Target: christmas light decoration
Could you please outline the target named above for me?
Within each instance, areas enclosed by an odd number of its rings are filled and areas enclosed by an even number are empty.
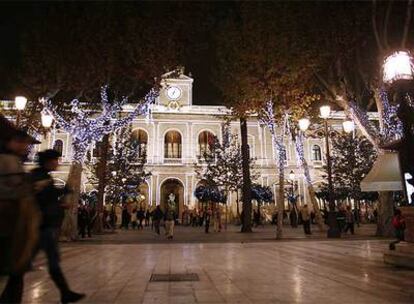
[[[312,185],[312,180],[310,174],[309,167],[307,163],[305,158],[304,147],[304,136],[302,132],[298,132],[300,133],[296,135],[295,140],[295,149],[298,167],[302,167],[305,180],[307,184],[308,185]]]
[[[88,111],[80,108],[80,103],[78,99],[71,100],[71,113],[75,115],[69,120],[65,119],[57,110],[53,105],[50,99],[42,98],[39,100],[43,105],[46,112],[53,116],[57,124],[72,136],[73,153],[73,161],[83,163],[87,152],[93,143],[101,140],[103,136],[128,125],[137,116],[143,114],[147,116],[151,116],[150,108],[151,104],[154,104],[155,100],[158,95],[158,91],[152,89],[144,98],[142,102],[138,104],[134,110],[125,117],[118,119],[114,116],[122,110],[121,106],[127,102],[127,97],[123,98],[120,103],[110,103],[107,92],[108,86],[103,86],[100,93],[101,97],[102,112],[99,116],[95,117],[88,115]]]
[[[402,137],[403,127],[401,122],[398,118],[397,114],[398,106],[392,106],[389,101],[387,92],[383,89],[381,89],[379,94],[383,107],[383,114],[381,118],[383,120],[384,126],[383,130],[381,130],[381,134],[383,141],[387,141]]]
[[[360,109],[355,102],[349,101],[348,103],[349,109],[349,113],[355,123],[359,128],[362,134],[372,143],[376,150],[380,149],[379,148],[379,133],[378,131],[372,124],[369,120],[369,118],[366,112]]]
[[[272,144],[275,150],[277,151],[278,159],[279,176],[284,176],[284,167],[287,159],[286,148],[284,144],[284,135],[285,133],[283,129],[279,136],[276,131],[277,127],[276,119],[275,118],[273,108],[273,103],[271,100],[267,102],[266,107],[262,114],[260,118],[261,122],[267,126],[268,126],[272,139]],[[284,121],[286,123],[286,116]],[[284,123],[284,127],[287,125]]]

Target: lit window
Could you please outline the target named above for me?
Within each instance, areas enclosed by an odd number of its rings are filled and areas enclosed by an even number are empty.
[[[144,130],[141,129],[133,131],[132,136],[132,142],[135,146],[138,151],[137,150],[138,158],[140,158],[147,154],[148,135]]]
[[[200,133],[198,138],[199,150],[199,155],[202,156],[206,153],[210,152],[213,146],[215,138],[214,134],[208,131],[204,131]]]
[[[182,146],[182,142],[181,135],[179,132],[175,131],[170,131],[165,134],[164,148],[164,157],[167,158],[181,158]]]

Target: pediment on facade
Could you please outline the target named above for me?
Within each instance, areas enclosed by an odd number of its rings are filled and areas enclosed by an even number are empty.
[[[184,74],[184,70],[183,68],[177,71],[177,70],[170,71],[162,75],[162,79],[165,81],[175,80],[176,81],[183,81],[192,82],[195,80],[192,78]]]

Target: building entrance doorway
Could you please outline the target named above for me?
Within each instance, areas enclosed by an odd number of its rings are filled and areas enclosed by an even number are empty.
[[[184,187],[182,183],[177,179],[169,178],[162,183],[161,188],[161,200],[160,204],[162,209],[165,211],[167,206],[174,209],[176,213],[178,218],[180,218],[183,211],[184,203]]]

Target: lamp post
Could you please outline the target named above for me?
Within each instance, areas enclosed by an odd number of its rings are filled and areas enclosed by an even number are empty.
[[[355,129],[355,125],[353,121],[351,120],[347,120],[342,123],[344,132],[348,133],[346,134],[351,134]]]
[[[399,106],[397,115],[403,126],[403,133],[401,141],[397,144],[393,145],[387,147],[398,151],[400,162],[402,181],[405,198],[410,203],[414,203],[414,194],[407,193],[407,186],[414,186],[414,160],[412,156],[414,153],[414,136],[413,132],[414,122],[414,102],[413,97],[414,61],[413,57],[409,51],[396,51],[385,58],[383,65],[383,82],[388,85],[390,89],[393,89],[395,93],[395,99]]]
[[[23,96],[16,96],[15,99],[15,106],[17,110],[16,125],[19,129],[20,125],[21,111],[23,111],[25,109],[27,102],[27,98]]]
[[[298,214],[295,197],[294,196],[294,192],[295,174],[293,170],[291,170],[289,174],[289,178],[291,182],[291,203],[293,208],[294,216],[294,218],[292,214],[291,220],[291,224],[293,228],[296,228],[297,226],[297,222]]]
[[[43,127],[46,128],[50,128],[52,126],[53,122],[53,116],[46,112],[41,111],[41,122]]]
[[[341,236],[339,227],[336,216],[334,196],[334,190],[332,178],[332,165],[330,153],[329,138],[328,120],[330,116],[331,112],[330,106],[327,105],[320,107],[320,117],[324,120],[325,142],[326,156],[327,162],[328,184],[328,194],[329,210],[327,218],[329,228],[327,234],[328,238],[337,238]]]
[[[293,170],[291,170],[289,174],[289,178],[291,181],[291,194],[293,198],[294,192],[294,186],[295,174]]]

